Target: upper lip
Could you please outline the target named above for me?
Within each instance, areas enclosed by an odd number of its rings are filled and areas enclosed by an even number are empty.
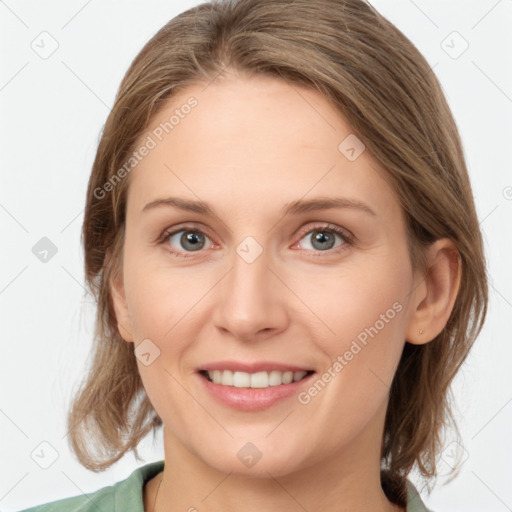
[[[310,368],[292,365],[284,363],[268,361],[259,361],[250,363],[226,360],[224,361],[212,362],[201,366],[197,371],[212,371],[216,370],[225,371],[223,370],[239,371],[249,373],[254,373],[262,371],[270,372],[270,371],[275,370],[283,372],[290,371],[294,372],[301,371],[312,371]]]

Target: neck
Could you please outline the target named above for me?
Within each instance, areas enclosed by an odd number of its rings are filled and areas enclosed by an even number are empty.
[[[163,494],[159,497],[160,489],[162,485],[164,477],[163,473],[158,475],[159,479],[155,484],[154,499],[148,499],[144,506],[146,512],[173,512],[179,510],[187,510],[189,512],[197,512],[198,509],[193,506],[189,506],[185,509],[184,504],[186,500],[179,505],[175,506],[178,500],[177,495],[166,499]],[[347,505],[348,499],[345,503],[340,503],[334,508],[328,508],[337,512],[347,511],[372,510],[376,510],[384,512],[406,512],[404,507],[391,503],[384,495],[374,503],[367,497],[362,497],[358,502],[358,508]],[[288,494],[289,498],[283,503],[278,505],[279,508],[288,507],[294,502],[303,509],[310,510],[300,504],[298,500],[284,488],[280,481],[275,480],[275,483],[282,488],[283,492]],[[243,496],[239,487],[236,492],[238,497],[232,505],[234,507],[226,510],[239,510],[240,503],[244,503],[244,510],[248,509],[247,505],[249,498]],[[217,510],[216,506],[207,508],[203,506],[200,510]],[[278,499],[279,497],[275,496],[270,498],[266,495],[266,500],[271,499]],[[201,502],[210,496],[206,495]],[[219,485],[223,483],[225,479],[222,479]]]
[[[269,471],[260,472],[257,477],[249,477],[232,472],[220,471],[207,464],[184,446],[170,431],[164,428],[165,469],[150,482],[145,497],[145,512],[212,511],[238,512],[242,504],[245,512],[259,512],[263,509],[269,512],[278,512],[292,508],[330,512],[361,512],[371,510],[386,512],[399,512],[405,509],[390,502],[382,489],[380,477],[380,459],[374,454],[380,454],[380,447],[369,441],[379,438],[374,435],[355,440],[346,448],[315,464],[278,476]]]

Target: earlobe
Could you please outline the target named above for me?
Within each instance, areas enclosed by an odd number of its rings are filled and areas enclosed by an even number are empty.
[[[115,313],[116,316],[118,329],[121,336],[126,342],[132,342],[134,341],[132,332],[130,318],[125,293],[123,282],[121,276],[113,276],[110,280],[109,284]]]
[[[427,251],[428,268],[422,283],[417,287],[413,302],[414,311],[411,318],[406,335],[406,340],[413,344],[424,344],[432,340],[441,333],[447,323],[456,300],[460,284],[462,270],[460,256],[451,239],[443,238],[433,243]]]

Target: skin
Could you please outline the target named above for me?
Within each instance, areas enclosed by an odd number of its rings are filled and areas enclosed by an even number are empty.
[[[380,485],[380,450],[389,390],[405,341],[417,344],[428,343],[445,327],[456,296],[460,275],[450,239],[439,240],[428,250],[429,272],[425,278],[412,270],[406,243],[405,220],[398,200],[378,165],[367,150],[350,162],[337,147],[353,131],[320,93],[268,77],[230,76],[218,83],[192,85],[170,100],[154,119],[140,141],[193,95],[199,103],[132,171],[129,180],[125,241],[121,275],[111,283],[115,309],[122,338],[136,346],[149,337],[161,353],[148,367],[137,360],[145,390],[164,424],[165,470],[144,487],[144,502],[146,511],[223,510],[270,511],[383,511],[402,510],[387,499]],[[320,375],[348,350],[353,340],[398,301],[402,308],[324,388],[304,406],[294,395],[260,412],[236,411],[211,399],[196,369],[202,364],[223,359],[246,361],[271,360],[312,368]],[[375,216],[353,207],[284,215],[280,211],[287,202],[321,196],[351,198],[368,204]],[[172,196],[208,202],[216,214],[207,215],[165,206],[141,212],[148,202]],[[357,241],[351,245],[335,234],[335,247],[327,250],[314,243],[312,230],[328,223],[349,231]],[[179,242],[182,233],[157,243],[161,234],[186,224],[207,235],[198,252]],[[253,236],[264,252],[250,264],[235,251],[247,236]],[[253,467],[245,467],[236,454],[249,441],[263,454]],[[191,257],[174,256],[171,249]]]

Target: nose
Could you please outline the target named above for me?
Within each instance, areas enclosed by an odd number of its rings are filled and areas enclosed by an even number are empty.
[[[276,274],[267,252],[263,250],[253,261],[242,251],[233,251],[231,269],[218,286],[214,319],[215,326],[225,334],[230,334],[233,338],[243,341],[254,341],[274,336],[285,329],[289,320],[285,301],[290,299],[286,293],[286,288]],[[251,252],[255,247],[250,247]]]

